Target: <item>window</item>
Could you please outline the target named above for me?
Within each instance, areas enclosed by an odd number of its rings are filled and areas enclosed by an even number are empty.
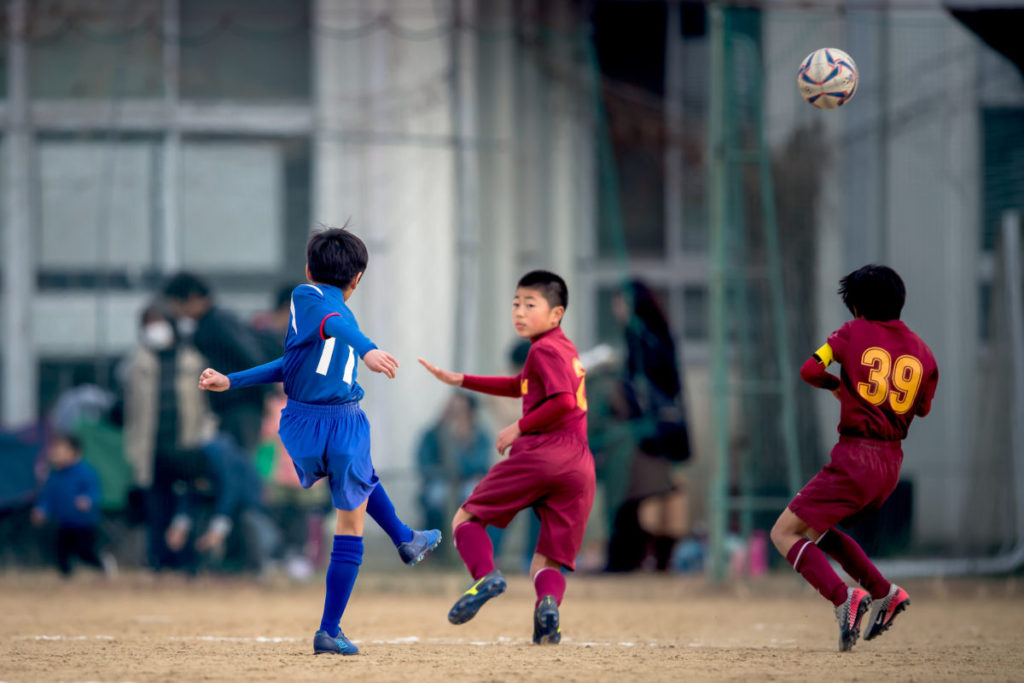
[[[103,139],[96,137],[77,138],[42,137],[37,144],[40,194],[40,242],[37,246],[40,270],[144,269],[152,266],[160,147],[156,138]]]
[[[311,91],[310,0],[181,0],[181,72],[180,94],[183,99],[212,100],[308,100]]]
[[[163,66],[161,28],[162,2],[158,0],[38,0],[28,3],[27,31],[29,46],[29,86],[33,97],[49,99],[79,99],[88,98],[109,99],[159,97],[163,91],[162,70]]]
[[[310,227],[309,214],[310,147],[307,141],[295,139],[217,138],[194,136],[184,140],[182,151],[182,185],[181,248],[183,263],[188,267],[202,270],[279,272],[286,265],[285,252],[301,254]]]

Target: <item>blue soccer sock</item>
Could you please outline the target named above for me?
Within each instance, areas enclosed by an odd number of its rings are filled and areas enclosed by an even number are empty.
[[[340,630],[340,622],[353,588],[363,556],[363,540],[361,536],[335,535],[330,563],[327,571],[324,609],[320,629],[326,631],[332,638],[337,636]]]
[[[385,531],[395,545],[410,541],[413,537],[413,531],[398,518],[396,511],[382,484],[378,483],[369,497],[366,510],[368,515]]]

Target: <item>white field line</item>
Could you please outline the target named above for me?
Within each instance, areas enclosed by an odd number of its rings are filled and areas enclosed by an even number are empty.
[[[351,639],[356,644],[395,645],[420,644],[443,645],[499,646],[531,644],[531,639],[500,637],[494,640],[479,640],[463,638],[455,638],[406,636],[386,639]],[[308,641],[308,638],[273,636],[233,636],[195,635],[193,636],[171,636],[166,639],[173,642],[220,642],[243,643],[299,643]],[[669,648],[676,647],[676,641],[654,641],[643,643],[624,641],[615,642],[607,641],[575,641],[569,637],[562,640],[563,645],[588,648],[593,647],[640,647]],[[109,641],[116,640],[116,636],[104,635],[87,636],[83,635],[37,635],[33,636],[13,636],[17,640],[54,641],[77,641],[98,640]]]

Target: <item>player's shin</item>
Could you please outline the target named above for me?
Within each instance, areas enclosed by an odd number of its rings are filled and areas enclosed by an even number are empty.
[[[786,557],[795,570],[823,596],[837,606],[843,604],[847,596],[847,587],[843,581],[832,569],[824,552],[811,541],[805,538],[800,538],[789,550]]]
[[[881,574],[857,542],[852,538],[836,528],[832,528],[825,532],[817,541],[817,546],[823,551],[835,559],[854,580],[868,591],[873,599],[882,599],[888,595],[891,584]]]
[[[366,512],[385,532],[396,546],[412,539],[413,533],[412,529],[402,522],[398,516],[392,502],[386,492],[382,483],[378,483],[369,497]]]
[[[455,546],[464,563],[474,580],[480,579],[495,569],[493,554],[493,546],[484,526],[477,521],[467,521],[459,525],[454,531]]]
[[[332,638],[337,636],[340,628],[340,621],[352,591],[363,556],[363,540],[361,536],[335,535],[330,564],[327,571],[324,609],[320,629],[327,632]]]
[[[537,572],[534,576],[534,584],[536,595],[535,609],[538,606],[543,598],[549,595],[553,597],[557,605],[561,605],[566,588],[566,579],[559,569],[548,567],[544,567]]]

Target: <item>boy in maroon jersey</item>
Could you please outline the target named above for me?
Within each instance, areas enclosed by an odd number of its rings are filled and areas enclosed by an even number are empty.
[[[885,579],[856,542],[834,525],[862,509],[879,507],[897,485],[902,458],[901,443],[914,416],[928,415],[938,379],[938,368],[929,347],[899,319],[905,300],[905,286],[898,274],[887,266],[867,265],[841,279],[839,293],[854,318],[835,331],[801,368],[801,377],[811,385],[831,391],[840,401],[839,441],[832,450],[830,462],[800,490],[777,520],[770,534],[777,549],[809,583],[836,606],[840,651],[848,651],[856,642],[864,613],[871,609],[865,640],[871,640],[889,628],[895,617],[911,603],[905,590]],[[834,558],[862,588],[848,587],[830,567],[826,554]],[[842,366],[839,379],[825,370],[833,360]]]
[[[532,342],[522,373],[513,377],[481,377],[441,370],[420,358],[420,363],[444,383],[486,393],[523,399],[523,417],[499,432],[496,446],[500,455],[510,449],[508,458],[494,465],[457,512],[452,522],[456,547],[475,583],[460,597],[447,616],[452,624],[462,624],[472,619],[485,602],[505,591],[507,582],[494,563],[493,548],[485,529],[490,523],[503,529],[523,508],[532,507],[542,524],[530,570],[536,592],[533,642],[540,645],[560,643],[559,611],[566,584],[561,568],[574,569],[595,492],[595,469],[587,442],[585,374],[576,349],[559,327],[569,299],[565,281],[554,273],[538,270],[525,274],[518,283],[513,302],[513,322],[517,335]]]

